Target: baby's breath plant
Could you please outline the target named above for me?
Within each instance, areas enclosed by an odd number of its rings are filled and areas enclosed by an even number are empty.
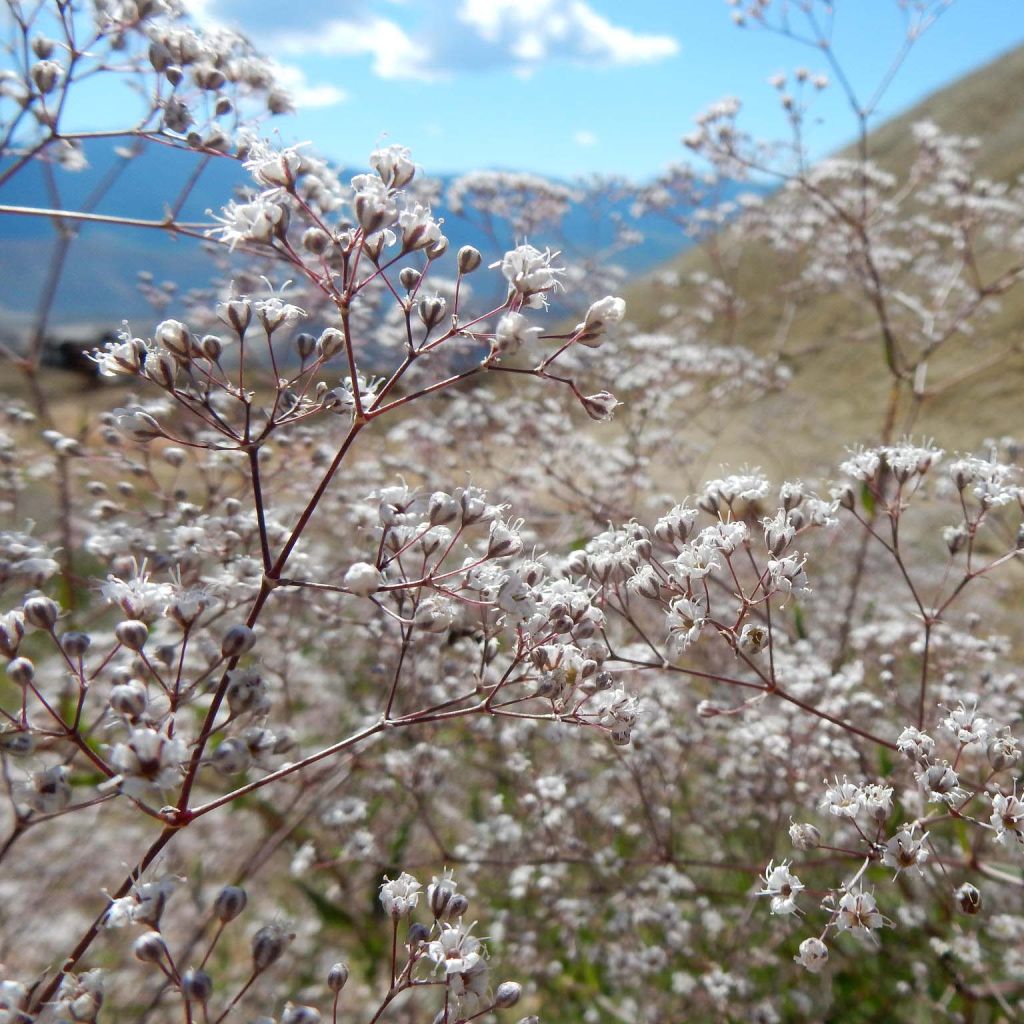
[[[946,451],[911,432],[941,388],[971,396],[971,374],[928,383],[929,362],[971,339],[1019,282],[1024,196],[974,174],[975,144],[921,125],[906,179],[873,164],[866,132],[878,99],[858,100],[821,20],[836,13],[828,3],[732,3],[737,22],[814,45],[827,67],[776,83],[794,135],[786,149],[755,144],[739,131],[737,103],[719,103],[684,141],[706,161],[635,190],[637,215],[664,210],[702,251],[708,269],[655,281],[674,301],[646,324],[609,282],[551,242],[576,192],[526,175],[476,173],[455,183],[449,206],[482,221],[498,248],[494,260],[449,234],[410,151],[389,144],[344,179],[309,147],[278,145],[256,135],[250,107],[284,108],[268,67],[241,37],[205,36],[171,3],[10,3],[18,49],[4,87],[3,177],[86,140],[62,124],[64,96],[84,74],[126,75],[142,87],[143,118],[122,135],[243,164],[251,183],[203,224],[154,223],[219,248],[226,276],[215,301],[162,298],[153,324],[129,324],[91,356],[107,387],[81,430],[69,429],[38,368],[43,323],[17,361],[31,386],[4,406],[0,450],[0,766],[3,785],[0,1021],[510,1022],[859,1019],[1012,1021],[1024,1010],[1019,608],[1024,492],[1019,443],[1000,436],[976,451]],[[778,480],[751,466],[706,471],[706,455],[739,409],[785,391],[795,372],[784,345],[793,322],[824,291],[857,308],[855,335],[821,343],[850,346],[889,386],[865,433]],[[840,80],[862,136],[856,155],[810,166],[802,133],[814,94]],[[779,345],[752,345],[745,264],[767,251],[785,282],[771,295]],[[768,176],[780,189],[679,216],[673,195],[709,200],[727,178]],[[920,36],[944,5],[912,4],[907,43]],[[91,218],[91,212],[0,208],[2,215]]]

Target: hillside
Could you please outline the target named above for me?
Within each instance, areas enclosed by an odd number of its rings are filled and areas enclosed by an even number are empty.
[[[863,299],[837,293],[819,294],[788,309],[781,288],[789,279],[777,254],[726,233],[714,241],[724,251],[743,249],[732,280],[747,308],[734,323],[710,325],[708,340],[737,342],[761,354],[775,351],[794,376],[786,391],[768,394],[732,410],[706,460],[709,472],[721,464],[758,463],[777,475],[801,467],[833,465],[847,444],[877,440],[890,385],[882,360],[877,326],[865,312]],[[949,449],[975,449],[985,438],[1001,436],[1024,425],[1020,410],[1024,368],[1024,286],[1018,285],[984,321],[978,337],[952,342],[929,362],[927,384],[961,381],[927,397],[913,416],[905,400],[896,428],[933,437]],[[1008,184],[1024,172],[1024,108],[1018,99],[1024,90],[1024,51],[1021,47],[938,92],[870,133],[869,154],[883,167],[903,179],[914,157],[913,123],[928,120],[950,133],[980,138],[977,174]],[[706,248],[692,250],[637,284],[628,293],[630,313],[646,329],[672,331],[674,321],[659,314],[670,303],[685,311],[692,296],[685,284],[690,275],[712,268]],[[674,274],[682,284],[666,286]]]

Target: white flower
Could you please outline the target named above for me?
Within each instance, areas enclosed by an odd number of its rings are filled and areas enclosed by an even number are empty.
[[[481,943],[476,937],[470,934],[473,926],[463,927],[461,923],[455,924],[443,924],[438,938],[428,944],[428,956],[438,968],[443,968],[447,975],[467,972],[481,957]]]
[[[430,209],[419,204],[415,204],[400,211],[398,219],[401,230],[403,251],[408,252],[435,246],[444,239],[438,222],[433,219]]]
[[[490,265],[494,267],[499,266],[512,291],[522,296],[528,306],[535,308],[546,307],[545,293],[563,286],[557,276],[564,273],[564,268],[552,266],[552,260],[560,254],[546,249],[542,252],[528,243],[507,252],[500,262]]]
[[[1011,833],[1018,842],[1024,843],[1024,803],[1015,794],[1007,796],[999,793],[992,797],[992,813],[989,820],[991,825],[996,831],[995,841],[1002,842],[1007,833]]]
[[[846,892],[840,900],[835,923],[838,930],[843,931],[848,930],[869,932],[885,925],[885,919],[877,909],[876,901],[872,894],[864,892]]]
[[[373,234],[392,225],[398,217],[397,204],[387,185],[378,177],[371,175],[358,175],[352,179],[352,187],[354,191],[353,208],[357,219],[366,234]]]
[[[519,313],[506,313],[498,322],[495,332],[493,343],[493,351],[498,354],[513,354],[523,345],[529,343],[541,333],[542,328],[530,326],[526,317]]]
[[[798,912],[796,900],[804,885],[789,869],[790,862],[786,861],[776,866],[770,861],[763,877],[764,886],[757,894],[771,896],[770,906],[771,913],[781,915],[793,914]]]
[[[910,759],[916,761],[923,761],[928,758],[935,745],[935,741],[925,733],[912,726],[908,726],[902,731],[897,740],[897,750]]]
[[[952,804],[959,802],[964,796],[964,792],[959,786],[959,776],[946,761],[924,766],[919,772],[915,773],[915,778],[927,793],[930,801]]]
[[[990,726],[989,720],[978,716],[976,706],[972,703],[968,705],[961,701],[956,706],[941,723],[960,743],[965,745],[986,740],[989,734]]]
[[[380,889],[380,901],[385,913],[390,916],[397,919],[409,912],[417,906],[420,894],[421,885],[414,877],[404,871],[397,879],[392,880],[385,877]]]
[[[855,818],[863,807],[864,799],[862,788],[850,782],[845,777],[841,783],[836,778],[833,785],[828,787],[821,804],[822,809],[826,809],[834,816]]]
[[[674,657],[677,657],[696,641],[705,623],[706,609],[702,597],[687,598],[680,597],[673,600],[666,616],[666,622],[669,634],[668,645]]]
[[[110,754],[110,763],[119,774],[121,791],[132,796],[145,797],[154,791],[161,792],[174,786],[180,778],[180,768],[187,755],[187,749],[182,740],[151,728],[140,728],[132,731],[127,742],[115,745]]]
[[[793,960],[812,973],[817,973],[826,965],[828,958],[828,949],[824,942],[818,938],[811,937],[801,941],[798,954]]]
[[[231,201],[223,209],[221,215],[213,218],[221,225],[206,232],[211,237],[220,237],[233,250],[241,242],[268,244],[286,227],[288,214],[285,207],[269,199],[259,197],[252,201],[243,203]]]
[[[350,591],[358,596],[367,597],[379,589],[382,582],[381,572],[375,566],[365,562],[359,562],[352,565],[347,571],[343,580],[343,585]]]
[[[877,784],[868,784],[863,787],[861,794],[863,807],[871,817],[880,822],[885,821],[891,813],[893,808],[892,800],[893,794],[893,788]]]
[[[919,839],[915,838],[916,825],[908,829],[902,829],[889,839],[883,848],[882,861],[885,865],[895,868],[897,875],[903,870],[912,866],[918,868],[919,873],[923,873],[923,865],[927,860],[929,855],[923,844],[928,837],[927,832]]]
[[[415,174],[415,166],[411,159],[411,154],[409,148],[395,144],[374,151],[369,158],[369,164],[378,174],[386,187],[394,189],[402,188],[411,181]]]
[[[808,580],[804,569],[805,559],[797,556],[787,556],[777,560],[769,560],[767,567],[773,589],[784,594],[798,595],[809,592]]]
[[[607,329],[620,323],[625,315],[625,300],[609,295],[593,303],[589,308],[583,322],[576,326],[573,333],[577,342],[591,348],[599,347],[603,336]]]

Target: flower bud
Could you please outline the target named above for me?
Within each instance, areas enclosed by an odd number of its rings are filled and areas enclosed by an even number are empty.
[[[807,823],[792,823],[789,829],[790,839],[795,849],[804,851],[816,848],[820,845],[821,839],[820,831],[814,825]]]
[[[24,634],[24,617],[22,611],[13,611],[0,616],[0,654],[10,658],[15,657]]]
[[[126,683],[115,685],[110,692],[109,702],[112,709],[130,719],[137,719],[145,710],[147,703],[147,698],[144,686],[138,680],[131,680]]]
[[[226,301],[220,309],[220,317],[226,323],[239,335],[244,335],[249,325],[252,315],[252,307],[248,298],[239,298]]]
[[[313,255],[320,256],[326,252],[331,243],[331,237],[323,230],[315,226],[307,229],[302,236],[302,244],[305,249]]]
[[[304,362],[312,353],[317,343],[316,339],[310,333],[302,332],[295,336],[295,344],[300,357]]]
[[[250,767],[252,760],[252,755],[247,745],[242,741],[233,737],[224,740],[213,753],[210,760],[215,769],[223,774],[228,775],[240,774]]]
[[[226,658],[235,658],[249,651],[254,647],[256,640],[255,634],[249,626],[242,624],[236,624],[227,631],[222,639],[221,650],[222,656]]]
[[[191,970],[184,973],[182,977],[182,992],[186,1000],[206,1005],[212,995],[213,989],[213,983],[209,974],[202,970]]]
[[[159,964],[168,953],[165,941],[160,933],[156,931],[148,931],[136,939],[133,945],[133,953],[136,958],[145,963]]]
[[[429,939],[430,931],[424,924],[417,922],[410,926],[407,937],[407,945],[414,948],[425,942]]]
[[[500,1009],[510,1008],[516,1005],[520,1000],[522,993],[522,986],[518,982],[510,981],[506,981],[501,983],[497,988],[494,995],[494,1004],[495,1008]]]
[[[8,662],[6,670],[9,678],[17,685],[23,687],[27,687],[33,682],[35,674],[33,662],[27,658],[19,657]]]
[[[287,1003],[281,1018],[281,1024],[318,1024],[322,1019],[320,1012],[312,1007]]]
[[[982,898],[979,889],[970,883],[964,883],[954,891],[954,898],[958,908],[964,914],[974,916],[981,910]]]
[[[51,60],[40,60],[32,66],[30,73],[33,81],[41,95],[47,95],[55,89],[62,76],[63,70],[60,64]]]
[[[481,265],[482,259],[481,253],[474,247],[470,245],[465,245],[460,248],[457,255],[457,263],[459,274],[466,275],[472,273]]]
[[[446,908],[449,919],[461,917],[465,914],[469,907],[469,899],[463,894],[459,893],[455,893],[449,901]]]
[[[59,606],[51,599],[41,594],[27,598],[23,606],[24,618],[30,625],[47,632],[51,631],[59,615]]]
[[[349,968],[345,963],[339,962],[333,965],[328,973],[327,980],[327,985],[330,990],[336,994],[340,992],[345,986],[349,978]]]
[[[424,251],[429,261],[441,258],[447,251],[449,247],[449,240],[444,236],[442,236],[434,242],[426,247]]]
[[[56,43],[47,37],[42,35],[38,35],[32,39],[32,49],[35,56],[41,60],[49,59],[53,54]]]
[[[63,634],[60,639],[60,643],[62,648],[67,655],[72,658],[79,658],[84,656],[91,644],[91,639],[88,634],[76,631],[70,631]]]
[[[115,628],[115,636],[124,647],[136,652],[141,651],[145,644],[149,634],[149,630],[146,624],[139,620],[129,619],[121,621]]]
[[[183,363],[187,363],[191,355],[192,345],[190,333],[187,327],[179,321],[169,319],[162,322],[158,325],[154,333],[154,340],[168,351],[174,358]]]
[[[421,298],[418,304],[417,311],[420,319],[429,332],[441,322],[445,315],[447,305],[444,299],[439,296]]]
[[[365,562],[360,562],[352,565],[346,573],[343,582],[346,589],[359,596],[366,597],[378,590],[382,582],[380,571],[374,566]]]
[[[422,276],[420,272],[414,268],[410,267],[404,267],[399,274],[399,280],[402,285],[407,291],[411,291],[419,282]]]
[[[344,348],[345,340],[343,333],[335,328],[326,328],[322,333],[316,343],[317,357],[323,360],[328,360]]]
[[[227,885],[220,890],[214,902],[213,909],[215,916],[223,923],[228,923],[238,917],[244,909],[247,903],[247,893],[242,887]]]
[[[581,402],[584,409],[591,418],[598,421],[605,421],[611,419],[616,408],[620,404],[612,394],[606,391],[602,391],[595,394],[582,397]]]
[[[288,944],[295,937],[288,933],[280,925],[272,924],[263,927],[257,931],[252,940],[252,955],[254,972],[259,973],[268,968],[282,956]]]

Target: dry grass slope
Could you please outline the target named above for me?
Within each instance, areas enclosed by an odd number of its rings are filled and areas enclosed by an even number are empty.
[[[733,282],[748,305],[741,319],[709,327],[709,340],[741,343],[758,352],[776,351],[793,372],[791,387],[735,409],[708,458],[707,471],[716,471],[720,463],[757,462],[774,474],[830,467],[847,444],[876,439],[890,386],[883,367],[877,328],[859,305],[843,295],[820,295],[790,311],[779,297],[788,273],[775,254],[747,243]],[[928,382],[961,382],[928,398],[913,417],[903,408],[900,424],[918,435],[931,435],[949,449],[971,450],[986,438],[1024,429],[1024,286],[1003,297],[1000,307],[984,321],[984,333],[970,340],[956,340],[929,365]],[[909,126],[921,120],[932,120],[947,132],[981,138],[978,174],[1007,183],[1024,173],[1024,48],[1019,48],[942,90],[875,130],[869,137],[870,156],[888,170],[904,175],[912,162],[914,146]],[[686,304],[685,288],[665,288],[653,275],[635,285],[627,297],[631,314],[644,328],[671,330],[673,324],[658,313],[666,303]],[[707,250],[695,248],[670,265],[684,282],[691,273],[710,267]],[[726,236],[715,241],[724,248],[738,244]]]

